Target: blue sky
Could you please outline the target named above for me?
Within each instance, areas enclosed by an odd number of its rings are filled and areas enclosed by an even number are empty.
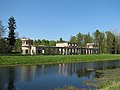
[[[99,29],[101,31],[106,31],[111,29],[115,30],[120,31],[120,0],[0,0],[0,18],[3,22],[4,25],[7,26],[8,18],[13,15],[16,20],[17,27],[16,31],[19,33],[19,37],[25,37],[33,39],[40,39],[57,40],[61,37],[65,40],[69,40],[71,35],[73,36],[77,34],[79,32],[85,34],[89,32],[92,34],[97,29]]]

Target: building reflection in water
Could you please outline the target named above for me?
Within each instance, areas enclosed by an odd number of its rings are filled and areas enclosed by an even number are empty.
[[[32,80],[35,76],[36,70],[36,66],[23,66],[19,67],[21,68],[20,72],[21,71],[20,75],[21,73],[20,77],[22,81],[27,81]]]
[[[76,72],[76,68],[77,69],[75,64],[73,63],[71,64],[59,64],[58,67],[58,74],[66,76],[71,75],[72,75]]]
[[[54,81],[58,83],[61,82],[63,83],[60,84],[64,83],[65,78],[67,82],[72,79],[77,81],[78,80],[79,85],[80,83],[79,79],[80,80],[90,79],[94,77],[100,78],[98,77],[102,74],[101,73],[97,73],[96,70],[103,69],[111,68],[120,67],[120,62],[118,61],[119,62],[115,61],[117,62],[102,62],[78,63],[61,64],[49,65],[45,65],[23,66],[4,67],[1,67],[0,70],[0,90],[15,90],[17,88],[22,87],[19,85],[24,85],[26,82],[30,82],[31,84],[29,85],[33,85],[35,81],[36,82],[35,85],[39,83],[40,84],[41,84],[42,86],[43,82],[46,84],[47,83],[46,81]],[[63,82],[62,79],[61,78],[63,78]],[[40,81],[43,80],[45,80],[44,81]],[[67,77],[68,75],[68,79]],[[56,81],[58,80],[58,82]],[[56,80],[53,80],[54,79]],[[24,84],[23,83],[24,81]]]
[[[72,63],[70,64],[59,64],[58,70],[58,74],[61,75],[67,76],[71,75],[76,74],[79,78],[84,76],[89,77],[90,77],[91,72],[95,71],[94,70],[93,65],[91,63],[87,64],[83,63],[79,64]],[[94,73],[93,72],[93,74],[94,74]]]

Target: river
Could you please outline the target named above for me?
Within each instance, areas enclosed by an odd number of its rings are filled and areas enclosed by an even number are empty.
[[[88,62],[75,63],[63,64],[39,65],[15,66],[0,67],[0,90],[53,90],[58,87],[62,88],[66,85],[70,85],[74,86],[78,88],[89,90],[92,89],[96,89],[96,87],[94,86],[89,85],[89,86],[84,84],[83,82],[86,80],[92,80],[93,78],[99,76],[96,74],[96,70],[104,70],[108,68],[113,68],[120,67],[120,60],[116,60],[118,61],[110,61]]]

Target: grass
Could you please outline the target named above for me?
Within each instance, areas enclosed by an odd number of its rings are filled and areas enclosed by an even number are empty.
[[[45,56],[43,55],[29,56],[12,55],[1,55],[0,58],[0,66],[17,65],[31,65],[35,64],[33,65],[50,64],[66,63],[70,63],[85,62],[101,61],[112,60],[120,60],[120,55],[106,54],[98,54],[94,55],[51,55]],[[98,87],[102,90],[116,90],[120,89],[120,69],[113,69],[113,70],[97,71],[100,72],[104,73],[103,76],[104,77],[96,78],[95,80],[100,87]],[[65,90],[70,90],[74,88],[76,89],[74,90],[78,90],[80,89],[71,86],[69,87],[68,85],[68,89],[66,86],[64,89]],[[59,88],[58,88],[58,90],[63,90]]]
[[[54,88],[54,90],[80,90],[80,89],[73,86],[67,85],[66,84],[64,88]],[[83,90],[84,90],[84,89],[83,88]]]
[[[99,78],[95,78],[95,82],[96,81],[98,85],[100,90],[119,90],[120,88],[120,68],[118,68],[114,69],[102,70],[101,70],[97,72],[103,73],[101,77]]]
[[[18,55],[20,56],[11,55],[13,56],[9,55],[1,55],[0,58],[0,66],[13,65],[34,65],[32,64],[36,65],[40,64],[38,65],[45,64],[51,64],[66,63],[71,63],[84,62],[88,62],[99,61],[114,60],[120,60],[120,55],[106,54],[98,54],[96,55],[47,55],[43,56],[45,55],[41,55],[31,56],[32,55],[26,56],[22,56]]]
[[[101,70],[97,70],[97,73],[102,73],[100,77],[101,78],[95,78],[92,80],[87,80],[86,82],[82,82],[85,84],[89,86],[89,85],[93,85],[90,83],[94,81],[95,82],[97,83],[93,84],[94,88],[95,87],[97,88],[94,90],[120,90],[120,68],[115,68],[117,69],[113,69]],[[87,90],[84,88],[78,88],[74,86],[70,86],[68,85],[62,88],[56,88],[53,90]]]

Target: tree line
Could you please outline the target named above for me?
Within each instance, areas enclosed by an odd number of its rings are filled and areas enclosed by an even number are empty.
[[[70,38],[68,42],[74,43],[77,43],[79,47],[86,47],[87,43],[94,43],[94,47],[98,47],[100,51],[101,54],[120,54],[120,33],[118,32],[114,33],[116,32],[109,30],[105,32],[103,32],[97,29],[96,31],[92,33],[92,36],[89,31],[87,34],[83,34],[79,32],[78,34],[74,36],[70,36]],[[16,26],[16,22],[13,16],[11,16],[8,20],[8,25],[7,29],[6,27],[2,25],[2,21],[0,21],[0,53],[19,52],[21,52],[21,39],[19,38],[17,38],[17,33],[15,32]],[[58,43],[66,42],[68,41],[63,40],[63,38],[58,38],[60,39],[56,41],[54,40],[49,40],[41,39],[43,40],[37,39],[39,40],[33,40],[33,45],[40,45],[51,46],[55,46],[57,42]],[[7,30],[9,31],[8,35],[6,38],[5,34]]]
[[[73,36],[70,37],[69,42],[72,43],[77,43],[79,47],[86,47],[87,43],[94,43],[94,47],[98,47],[101,54],[120,54],[120,46],[119,48],[120,44],[120,33],[116,32],[118,33],[116,33],[110,30],[105,32],[103,32],[97,29],[95,32],[93,32],[92,36],[89,31],[88,34],[83,34],[79,32],[77,35]],[[34,40],[33,43],[35,45],[42,45],[51,46],[55,46],[56,44],[57,43],[68,42],[66,41],[61,38],[60,39],[56,41],[52,40],[48,41],[50,40],[41,39],[43,40],[37,39],[39,40]]]
[[[120,33],[118,32],[115,33],[115,31],[111,31],[111,30],[104,32],[101,31],[97,29],[91,36],[90,33],[86,34],[83,34],[79,33],[75,36],[71,36],[70,41],[70,42],[75,43],[79,43],[77,44],[81,47],[86,47],[87,43],[94,43],[94,47],[98,47],[100,51],[101,54],[120,54]]]
[[[60,39],[56,41],[54,40],[44,40],[46,39],[39,40],[41,39],[35,40],[33,41],[33,45],[40,45],[51,46],[55,46],[57,42],[58,43],[68,42],[66,41],[61,38],[58,38]]]

